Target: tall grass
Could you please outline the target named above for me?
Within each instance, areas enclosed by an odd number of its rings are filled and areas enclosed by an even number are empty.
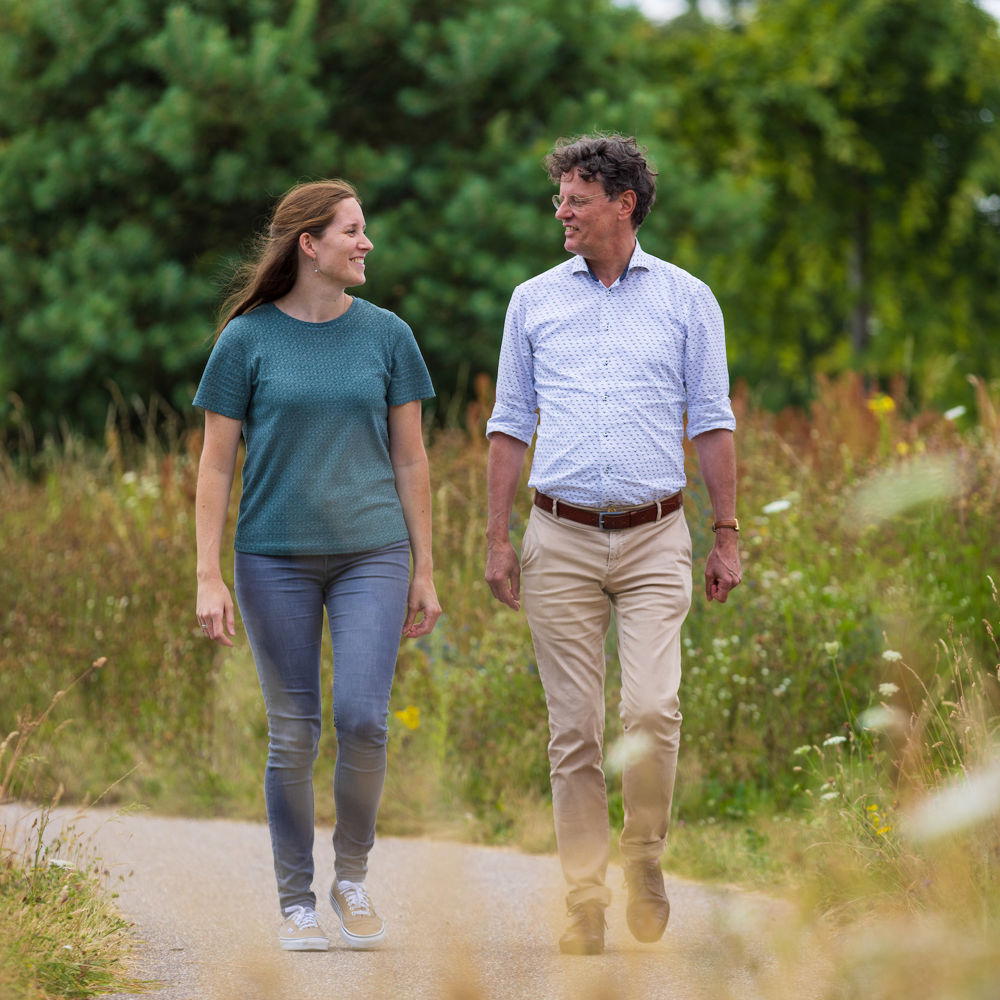
[[[977,657],[986,647],[980,623],[994,612],[988,578],[1000,579],[1000,531],[995,514],[1000,478],[1000,429],[986,385],[972,386],[965,416],[902,413],[890,396],[866,394],[858,378],[825,383],[811,413],[762,414],[737,395],[744,584],[723,608],[697,597],[684,631],[683,740],[677,807],[678,830],[808,805],[788,759],[795,748],[842,729],[846,706],[864,706],[881,682],[901,683],[902,666],[881,656],[890,648],[929,686],[941,669],[936,645],[943,634],[961,635]],[[4,499],[0,519],[7,550],[0,566],[3,641],[0,650],[0,726],[10,729],[17,708],[37,710],[82,667],[103,656],[107,664],[67,695],[60,737],[48,740],[38,776],[80,801],[128,773],[112,794],[168,810],[258,815],[266,727],[246,642],[229,654],[203,641],[193,614],[193,499],[201,430],[175,418],[164,433],[132,434],[135,412],[110,420],[103,449],[89,448],[70,434],[0,460]],[[552,845],[545,816],[548,792],[544,701],[524,618],[492,600],[483,579],[486,444],[481,434],[492,399],[485,379],[463,425],[433,431],[429,446],[433,478],[437,583],[445,614],[432,637],[402,646],[391,714],[390,778],[381,821],[386,831],[411,832],[447,826],[466,836]],[[711,543],[711,513],[692,450],[686,505],[699,571]],[[620,738],[613,638],[608,645],[608,743]],[[517,536],[531,507],[523,482],[514,516]],[[327,759],[336,753],[331,731],[321,751]],[[613,816],[622,807],[611,782]]]
[[[105,872],[89,852],[87,842],[75,834],[71,823],[54,839],[47,834],[52,808],[58,804],[61,790],[56,791],[51,800],[11,821],[0,819],[0,995],[9,1000],[47,1000],[51,998],[85,998],[116,990],[145,988],[128,975],[127,962],[131,947],[127,924],[117,912]],[[0,744],[0,803],[33,794],[34,737],[66,695],[59,690],[40,714],[22,710],[14,728]],[[104,665],[97,660],[69,686],[85,680]]]

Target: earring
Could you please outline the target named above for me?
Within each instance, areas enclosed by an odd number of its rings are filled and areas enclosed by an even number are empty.
[[[318,274],[319,272],[318,262],[317,262],[316,258],[313,258],[314,262],[314,273]]]

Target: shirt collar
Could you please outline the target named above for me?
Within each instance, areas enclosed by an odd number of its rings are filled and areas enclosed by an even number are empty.
[[[635,248],[628,264],[617,280],[622,283],[633,269],[649,270],[649,255],[642,250],[638,240],[636,240]],[[572,259],[572,273],[587,273],[593,281],[598,281],[586,260],[583,256],[575,255]]]

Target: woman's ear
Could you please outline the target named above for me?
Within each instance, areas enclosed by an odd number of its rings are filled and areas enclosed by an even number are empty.
[[[303,232],[300,236],[298,242],[300,248],[308,257],[315,259],[316,252],[313,244],[313,240],[311,234],[307,232]]]

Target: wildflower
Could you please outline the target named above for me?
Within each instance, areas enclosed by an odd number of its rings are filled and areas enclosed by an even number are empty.
[[[420,724],[420,708],[411,704],[402,710],[398,710],[394,712],[395,717],[407,728],[411,730],[417,729]]]
[[[823,746],[829,746],[839,744],[846,742],[846,736],[836,735],[828,737],[823,743]]]
[[[902,660],[902,654],[896,650],[886,649],[881,655],[883,660],[890,662],[898,662]]]
[[[899,690],[898,686],[891,682],[886,682],[879,685],[878,689],[880,694],[884,697],[890,697],[898,692]]]
[[[892,827],[888,825],[883,825],[877,829],[876,833],[880,836],[884,836],[891,831]]]
[[[891,412],[895,409],[895,405],[894,401],[890,396],[883,394],[879,394],[868,400],[867,405],[870,410],[876,415],[885,414]]]
[[[621,774],[627,766],[634,765],[648,758],[653,749],[652,739],[647,733],[639,731],[624,734],[608,748],[605,754],[605,766],[610,774]]]
[[[823,801],[828,801],[836,799],[840,797],[838,792],[831,791],[823,793],[819,798]]]
[[[910,838],[920,841],[932,840],[990,821],[1000,813],[1000,761],[994,761],[991,766],[977,772],[958,775],[919,802],[904,818],[904,829]]]
[[[899,708],[877,705],[864,711],[859,717],[858,721],[861,727],[866,730],[885,731],[899,729],[903,726],[905,719],[904,713]]]
[[[831,641],[824,644],[824,650],[830,657],[837,655],[839,648],[839,641]]]
[[[762,512],[766,515],[769,515],[782,512],[790,508],[791,502],[786,499],[780,499],[769,503],[762,508]]]
[[[804,755],[808,753],[813,749],[811,745],[803,745],[798,747],[792,752],[794,756],[800,756]]]
[[[910,450],[910,447],[908,443],[904,441],[899,441],[896,446],[896,451],[900,456],[904,456],[908,454]]]
[[[910,458],[866,481],[855,493],[854,502],[850,507],[852,522],[876,523],[895,517],[900,513],[920,504],[943,501],[960,493],[963,488],[964,474],[955,455],[940,455],[932,458],[928,456]],[[922,442],[918,441],[912,446],[915,453],[920,454]]]
[[[953,421],[964,415],[966,412],[966,407],[963,405],[958,405],[947,410],[943,415],[946,420]]]

